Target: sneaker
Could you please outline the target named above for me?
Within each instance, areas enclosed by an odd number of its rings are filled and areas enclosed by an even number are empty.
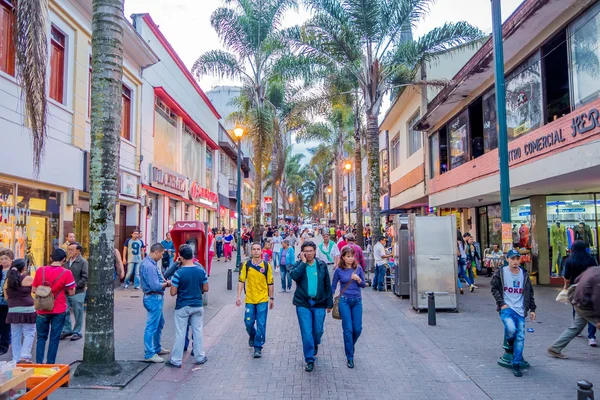
[[[126,285],[122,287],[124,288],[122,289],[127,290],[129,287],[129,285]]]
[[[157,354],[156,354],[149,358],[144,360],[144,362],[153,363],[163,363],[166,361],[162,358]]]
[[[256,348],[254,351],[253,359],[254,358],[261,358],[262,356],[261,349]]]
[[[548,354],[556,358],[563,359],[567,359],[568,357],[564,354],[559,351],[556,351],[550,347],[547,350]]]
[[[312,372],[314,369],[314,362],[310,362],[306,364],[305,368],[304,368],[306,372]]]
[[[139,287],[134,287],[134,290],[138,291],[142,289]]]
[[[475,285],[470,285],[470,292],[474,292],[475,288]]]
[[[480,288],[478,286],[474,284],[473,287],[476,289]]]
[[[588,341],[588,345],[592,347],[596,347],[597,346],[596,339],[594,338],[589,338]]]
[[[348,369],[349,368],[351,369],[354,368],[354,363],[352,359],[348,359],[347,362]]]
[[[161,349],[157,354],[161,356],[164,355],[170,354],[170,351],[165,349]]]
[[[315,344],[314,349],[314,355],[315,357],[318,353],[318,344]]]
[[[70,340],[72,341],[76,341],[82,339],[82,335],[77,333],[73,334]]]
[[[60,340],[64,340],[69,337],[73,335],[68,333],[64,333],[60,335]]]
[[[287,291],[284,289],[282,289],[278,292],[280,293],[284,293]]]
[[[464,291],[461,287],[459,290],[461,295],[464,294]]]
[[[202,357],[202,359],[198,361],[197,359],[196,363],[199,365],[201,365],[207,362],[208,361],[208,357],[206,356],[205,355],[203,359]]]
[[[183,366],[180,364],[176,364],[170,359],[168,360],[167,360],[165,364],[170,367],[176,368],[180,368]]]
[[[522,377],[523,375],[522,371],[521,370],[520,365],[516,364],[518,365],[513,365],[513,375],[516,377]]]

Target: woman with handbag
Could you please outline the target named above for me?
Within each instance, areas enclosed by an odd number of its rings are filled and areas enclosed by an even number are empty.
[[[332,291],[335,292],[339,282],[340,288],[340,294],[334,300],[333,318],[342,319],[342,325],[345,351],[348,368],[354,368],[354,355],[355,345],[362,331],[362,300],[361,289],[366,286],[364,272],[362,268],[356,261],[354,248],[350,246],[346,246],[342,248],[339,266],[335,270],[332,283]]]

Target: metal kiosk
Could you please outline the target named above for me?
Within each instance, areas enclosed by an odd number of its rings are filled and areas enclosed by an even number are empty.
[[[408,245],[408,218],[405,214],[404,216],[396,215],[394,218],[394,228],[396,235],[396,239],[394,242],[394,253],[396,262],[396,266],[394,280],[394,293],[398,296],[408,297],[410,294],[410,272]]]
[[[418,311],[428,308],[428,292],[436,292],[435,301],[436,309],[445,309],[456,310],[458,305],[457,286],[457,240],[456,236],[457,232],[455,216],[423,216],[409,215],[408,224],[408,248],[410,271],[410,295],[411,305]]]

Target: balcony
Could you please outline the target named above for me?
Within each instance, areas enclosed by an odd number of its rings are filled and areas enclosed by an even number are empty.
[[[237,181],[230,179],[229,182],[229,191],[228,191],[230,200],[231,199],[236,199],[237,201]]]
[[[238,148],[237,143],[233,140],[228,132],[224,129],[222,125],[219,125],[219,146],[223,152],[227,154],[231,159],[237,163],[237,154]],[[242,151],[241,168],[245,177],[249,174],[250,170],[249,163],[249,158],[244,156]]]

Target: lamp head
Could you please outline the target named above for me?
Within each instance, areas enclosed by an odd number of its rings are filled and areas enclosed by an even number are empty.
[[[241,126],[237,125],[236,126],[233,131],[234,131],[235,136],[237,139],[241,139],[244,133],[244,129]]]
[[[352,164],[349,162],[346,162],[344,167],[346,167],[344,168],[348,171],[350,171],[352,167]]]

